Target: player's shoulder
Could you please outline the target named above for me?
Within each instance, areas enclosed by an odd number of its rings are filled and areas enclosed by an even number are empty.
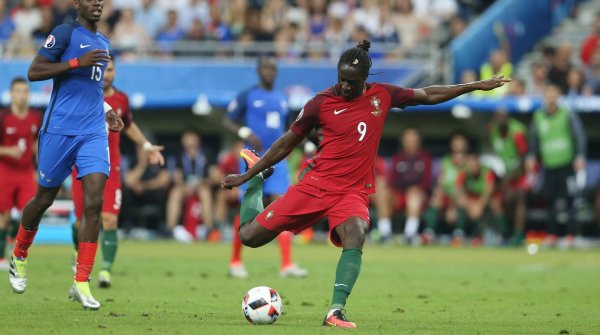
[[[65,36],[69,36],[72,34],[73,30],[75,30],[78,25],[78,23],[74,22],[66,22],[59,25],[55,26],[53,30],[52,29],[52,34],[55,35],[63,37]]]
[[[102,33],[98,31],[96,35],[97,35],[99,39],[103,40],[104,42],[108,44],[110,43],[108,37],[107,37]]]
[[[389,92],[399,90],[403,90],[408,89],[397,85],[396,85],[388,83],[380,82],[368,82],[370,83],[366,83],[367,87],[367,90],[373,89],[378,90],[384,90]]]
[[[114,90],[115,88],[114,96],[120,100],[123,100],[128,101],[129,99],[128,95],[123,91],[115,87]]]

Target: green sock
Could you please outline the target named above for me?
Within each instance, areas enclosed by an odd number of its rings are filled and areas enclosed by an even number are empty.
[[[12,220],[11,218],[9,231],[9,235],[12,239],[16,239],[16,237],[18,233],[19,228],[20,220]]]
[[[72,232],[72,243],[73,241],[74,250],[77,251],[78,249],[78,228],[77,228],[74,223],[72,226],[71,224]]]
[[[102,244],[103,264],[102,269],[110,272],[115,259],[118,246],[117,229],[114,230],[104,230],[102,234]]]
[[[425,227],[434,231],[436,231],[439,212],[439,210],[435,208],[431,207],[429,207],[426,211],[425,216],[424,214],[425,223]]]
[[[498,229],[498,231],[502,236],[506,236],[508,232],[508,225],[507,220],[505,215],[499,215],[495,217],[496,229]]]
[[[253,176],[248,182],[246,191],[245,191],[241,206],[240,213],[240,224],[242,225],[252,221],[259,214],[264,210],[263,199],[263,179],[258,176]]]
[[[344,249],[337,265],[335,284],[334,287],[332,303],[332,308],[340,309],[344,307],[354,285],[360,272],[361,266],[361,262],[362,250],[358,249]]]
[[[7,229],[1,228],[0,229],[0,259],[2,259],[5,257],[6,241],[7,233],[8,233]]]
[[[464,233],[468,219],[467,213],[466,210],[462,209],[458,209],[457,212],[457,217],[456,228],[462,230]]]

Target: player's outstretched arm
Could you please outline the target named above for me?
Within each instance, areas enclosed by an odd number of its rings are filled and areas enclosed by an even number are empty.
[[[477,90],[489,91],[502,86],[506,83],[511,81],[511,79],[506,79],[502,76],[493,76],[491,79],[484,80],[463,84],[442,86],[442,85],[431,86],[414,90],[414,97],[409,104],[412,105],[420,105],[422,104],[427,105],[436,104],[450,100],[464,94]]]
[[[276,164],[288,156],[297,145],[302,142],[305,136],[297,134],[290,130],[288,130],[285,134],[278,139],[267,151],[261,159],[251,168],[243,174],[237,174],[227,175],[222,182],[222,187],[229,189],[241,185],[262,171]]]
[[[145,136],[139,128],[135,122],[132,122],[129,127],[125,130],[125,134],[135,143],[142,148],[147,153],[149,162],[152,164],[159,164],[164,167],[164,158],[161,152],[164,148],[164,146],[153,145]]]
[[[58,75],[79,67],[104,66],[103,63],[109,62],[110,58],[106,50],[95,49],[83,55],[82,57],[63,62],[54,63],[47,58],[38,54],[34,59],[28,70],[28,77],[29,81],[40,81],[50,79]]]

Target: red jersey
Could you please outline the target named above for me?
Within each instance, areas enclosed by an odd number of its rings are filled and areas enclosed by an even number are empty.
[[[109,104],[112,108],[120,117],[124,123],[126,129],[130,126],[133,120],[132,115],[130,111],[128,97],[125,93],[115,89],[114,94],[104,98],[105,102]],[[109,143],[110,160],[111,172],[116,171],[120,171],[120,163],[121,159],[120,150],[120,140],[121,132],[117,132],[109,131],[108,137]]]
[[[404,107],[414,98],[414,91],[389,84],[377,83],[367,83],[363,95],[352,100],[347,100],[341,96],[339,87],[335,86],[320,93],[307,103],[298,117],[291,126],[291,130],[298,135],[306,136],[315,127],[319,141],[318,150],[310,161],[308,167],[300,173],[300,183],[305,183],[327,191],[338,192],[358,191],[370,194],[375,192],[374,175],[374,163],[385,120],[389,111],[393,107]]]
[[[9,108],[0,112],[0,146],[18,146],[25,149],[23,155],[18,159],[13,158],[6,156],[0,156],[0,164],[17,169],[34,169],[33,151],[33,147],[37,138],[42,121],[42,117],[40,113],[30,110],[24,118],[20,118],[11,112]]]

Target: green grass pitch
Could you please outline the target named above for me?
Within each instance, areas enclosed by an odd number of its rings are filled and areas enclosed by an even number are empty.
[[[85,311],[77,304],[67,300],[67,291],[71,282],[71,249],[67,246],[32,246],[29,260],[29,287],[24,295],[12,294],[6,272],[0,273],[5,278],[0,290],[0,334],[329,334],[346,331],[320,326],[330,302],[335,268],[341,250],[325,245],[298,246],[293,250],[296,260],[312,272],[307,279],[280,279],[278,275],[279,255],[275,243],[256,250],[244,249],[245,262],[251,278],[245,280],[233,279],[226,276],[230,250],[228,245],[125,242],[121,244],[114,272],[113,287],[104,291],[96,287],[92,291],[103,306],[99,311]],[[358,325],[356,334],[600,334],[600,251],[542,251],[530,257],[523,249],[470,249],[386,247],[367,245],[364,252],[362,272],[347,305],[347,316]],[[272,326],[251,326],[241,314],[241,299],[247,290],[258,285],[272,286],[283,296],[285,314]]]

